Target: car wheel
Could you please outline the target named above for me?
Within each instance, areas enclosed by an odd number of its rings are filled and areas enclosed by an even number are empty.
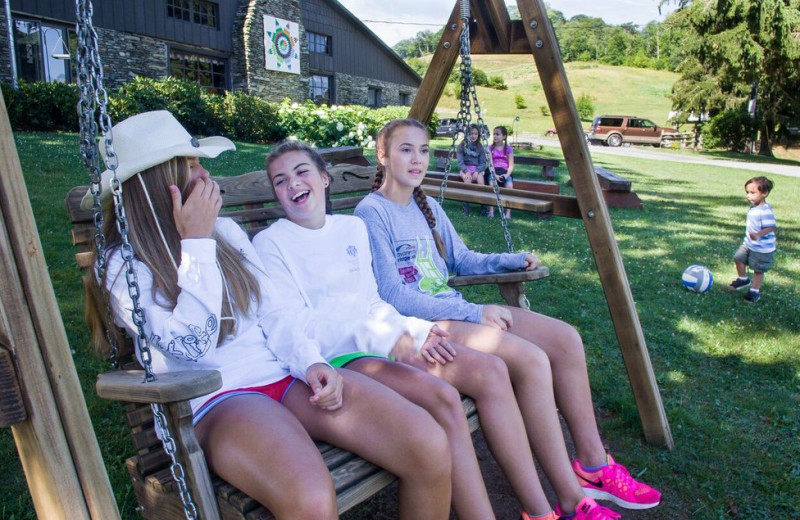
[[[622,143],[622,136],[618,134],[612,134],[608,136],[607,140],[607,144],[610,146],[615,147],[619,147]]]

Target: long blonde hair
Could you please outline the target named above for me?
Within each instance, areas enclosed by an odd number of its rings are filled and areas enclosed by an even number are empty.
[[[181,240],[172,215],[172,201],[169,189],[171,184],[181,187],[184,201],[191,189],[189,166],[187,157],[177,157],[147,169],[123,183],[123,200],[127,225],[127,237],[136,258],[149,268],[153,276],[152,299],[167,309],[175,308],[180,291],[177,282],[178,274],[173,265],[180,265]],[[211,236],[216,240],[217,260],[228,290],[223,293],[222,318],[237,314],[245,315],[251,312],[251,301],[260,302],[261,296],[257,279],[245,266],[240,254],[222,237],[215,233]],[[120,332],[108,314],[108,276],[122,276],[122,273],[104,273],[103,280],[98,280],[93,269],[83,277],[86,296],[85,316],[91,330],[93,347],[100,352],[106,352],[110,346],[105,333],[119,343]],[[106,241],[107,255],[122,245],[122,239],[118,230],[116,214],[112,211],[106,211],[104,230]],[[232,320],[220,320],[219,346],[232,331]],[[92,259],[95,266],[97,252],[95,248]],[[162,233],[165,240],[156,239]]]
[[[380,130],[376,139],[376,149],[379,155],[389,156],[390,142],[395,131],[400,128],[407,127],[417,128],[428,134],[428,128],[418,120],[411,118],[405,119],[395,119],[390,121]],[[427,201],[427,197],[421,187],[418,186],[413,189],[413,197],[418,207],[425,217],[432,234],[438,251],[443,259],[447,260],[447,254],[443,239],[435,228],[436,224],[436,219]],[[373,192],[378,190],[383,185],[386,174],[386,169],[380,162],[377,167],[377,173],[372,188]]]

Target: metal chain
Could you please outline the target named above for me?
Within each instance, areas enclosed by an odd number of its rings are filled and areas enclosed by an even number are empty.
[[[493,189],[508,252],[513,254],[514,250],[508,224],[508,220],[505,215],[496,178],[496,174],[491,155],[488,149],[488,127],[484,124],[473,75],[471,60],[469,23],[470,17],[469,0],[461,0],[460,13],[462,20],[462,30],[460,38],[460,83],[461,87],[459,112],[457,116],[456,131],[453,136],[442,182],[439,193],[438,202],[442,204],[447,185],[452,160],[457,159],[456,143],[459,133],[463,131],[464,139],[468,139],[470,125],[472,118],[471,109],[474,108],[481,142],[490,173],[490,182]]]
[[[98,145],[97,141],[98,129],[103,137],[106,165],[113,175],[110,186],[113,198],[117,229],[121,238],[120,251],[125,264],[125,273],[130,297],[133,305],[132,318],[137,328],[136,345],[140,355],[145,374],[145,383],[157,379],[153,373],[149,340],[144,332],[145,314],[139,302],[140,295],[137,276],[133,265],[134,251],[128,239],[128,224],[125,214],[122,193],[122,185],[117,176],[118,158],[113,148],[112,123],[107,110],[108,96],[103,84],[103,72],[98,48],[97,35],[92,23],[93,6],[90,0],[76,0],[76,11],[79,42],[78,49],[78,84],[80,99],[77,109],[81,128],[80,150],[89,171],[93,204],[97,258],[96,276],[102,281],[106,268],[106,242],[102,231],[103,223],[103,214],[100,196],[102,188]],[[171,460],[171,470],[177,484],[186,517],[191,520],[197,519],[197,511],[188,488],[183,467],[176,457],[175,441],[171,434],[161,405],[153,403],[151,407],[160,432],[164,448]],[[118,349],[112,342],[112,360],[116,360]],[[94,123],[95,114],[99,123]]]

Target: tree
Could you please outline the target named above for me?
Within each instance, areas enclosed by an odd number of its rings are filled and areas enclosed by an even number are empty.
[[[777,129],[786,122],[800,117],[800,94],[796,86],[800,83],[800,0],[674,0],[682,8],[671,15],[671,19],[681,24],[686,32],[685,45],[686,57],[678,70],[682,75],[673,88],[673,105],[685,115],[693,111],[700,113],[708,112],[713,116],[726,110],[739,109],[747,105],[752,85],[758,85],[758,111],[760,118],[761,155],[771,155]]]

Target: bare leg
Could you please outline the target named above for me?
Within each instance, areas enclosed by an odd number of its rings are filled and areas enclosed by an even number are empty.
[[[505,211],[505,218],[510,220],[511,216],[511,210],[512,209],[508,208]],[[511,180],[507,180],[506,183],[505,187],[508,188],[513,189],[513,181]]]
[[[218,404],[198,423],[195,430],[209,466],[212,471],[268,508],[277,518],[318,519],[338,519],[336,497],[330,474],[315,445],[298,420],[285,407],[267,396],[253,394],[233,397]]]
[[[553,389],[560,387],[555,381],[555,371],[551,376],[550,367],[553,363],[539,347],[515,334],[487,326],[464,322],[448,321],[438,323],[451,333],[451,340],[455,343],[464,343],[477,350],[493,354],[505,361],[527,431],[527,436],[535,454],[558,496],[559,501],[565,511],[571,511],[584,495],[571,468],[570,461],[561,429]],[[595,420],[592,405],[589,399],[590,419]],[[515,327],[519,327],[520,316],[514,314]],[[588,436],[592,429],[588,426],[588,433],[581,429],[582,434]],[[569,399],[573,399],[572,389],[568,388]],[[601,458],[606,455],[600,442]],[[585,416],[579,421],[581,428],[586,420]],[[594,432],[599,443],[599,435],[594,424]],[[540,315],[536,315],[559,323],[563,323]],[[542,323],[547,327],[556,325],[551,323]]]
[[[453,362],[442,365],[432,365],[420,360],[418,367],[449,382],[461,392],[474,398],[479,412],[482,428],[491,452],[511,484],[525,511],[535,515],[547,513],[552,509],[539,481],[520,409],[515,398],[506,365],[499,357],[468,348],[457,342],[452,343],[457,352]],[[538,374],[528,371],[527,377],[538,378]],[[546,386],[550,384],[547,376]]]
[[[451,461],[450,448],[444,431],[426,411],[410,402],[389,388],[361,374],[345,369],[339,369],[344,380],[343,407],[334,411],[321,410],[309,403],[311,390],[304,384],[296,384],[287,392],[284,403],[298,418],[312,438],[325,441],[354,453],[388,470],[400,479],[399,492],[400,520],[446,519],[449,515],[451,499]]]
[[[755,271],[753,277],[753,279],[751,287],[753,289],[760,290],[760,288],[763,282],[764,278],[764,273]]]
[[[738,276],[742,278],[746,276],[746,265],[742,262],[738,260],[734,260]]]
[[[412,402],[426,409],[442,427],[447,435],[452,455],[452,494],[453,508],[459,520],[487,520],[495,518],[488,495],[485,487],[458,391],[451,385],[440,379],[408,365],[380,358],[364,357],[347,364],[347,368],[361,373],[370,377],[393,389]]]

